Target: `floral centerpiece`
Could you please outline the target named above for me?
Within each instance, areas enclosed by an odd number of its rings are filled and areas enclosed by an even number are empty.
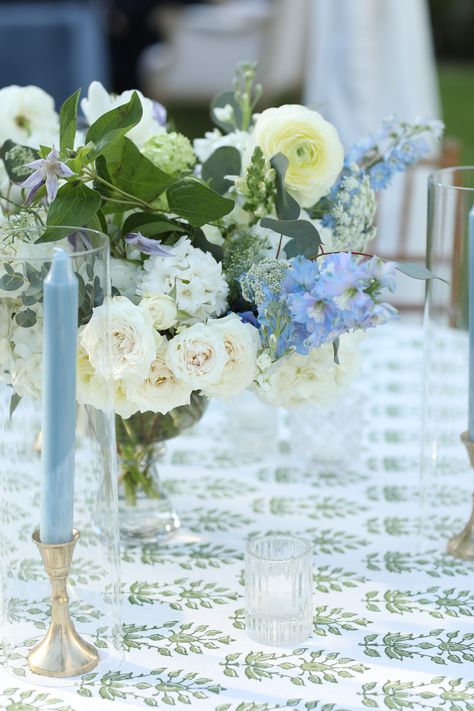
[[[210,107],[216,128],[193,142],[170,127],[164,107],[133,90],[114,97],[95,81],[80,104],[85,121],[82,128],[76,123],[80,91],[75,92],[56,114],[52,99],[38,87],[8,87],[0,90],[1,202],[3,216],[0,228],[1,251],[27,253],[58,237],[57,226],[98,229],[110,236],[113,295],[109,322],[103,303],[81,304],[78,339],[78,401],[100,408],[105,384],[113,379],[121,431],[134,443],[132,423],[142,416],[168,416],[199,398],[228,398],[249,387],[271,405],[291,407],[308,402],[326,403],[337,397],[357,371],[359,332],[390,320],[396,311],[384,301],[384,292],[395,289],[395,265],[369,254],[369,245],[375,234],[376,191],[387,186],[393,174],[406,169],[428,152],[430,139],[440,137],[440,122],[403,123],[389,118],[375,134],[344,151],[336,129],[316,111],[296,104],[254,112],[262,89],[254,83],[255,65],[239,66],[232,91],[217,95]],[[0,376],[12,384],[15,396],[40,396],[41,323],[41,292],[31,290],[27,274],[0,273]],[[142,487],[153,495],[149,480],[131,467],[123,474],[131,500]],[[110,327],[113,339],[112,369],[103,354],[101,334]],[[39,245],[31,243],[28,227],[45,226]],[[429,272],[411,265],[402,268],[416,276],[429,277]]]

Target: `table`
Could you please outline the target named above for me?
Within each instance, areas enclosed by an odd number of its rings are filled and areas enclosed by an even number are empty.
[[[465,405],[456,397],[465,391],[461,374],[451,374],[445,397],[451,397],[452,413],[443,443],[446,463],[427,484],[431,506],[419,534],[418,478],[419,464],[421,332],[415,328],[396,324],[382,329],[366,343],[364,387],[365,411],[360,430],[361,453],[347,468],[307,466],[285,453],[268,457],[233,447],[225,436],[225,411],[213,406],[195,430],[170,443],[161,471],[182,519],[181,533],[170,543],[123,550],[125,664],[104,674],[86,673],[77,688],[59,689],[30,686],[0,671],[0,708],[11,711],[104,709],[122,704],[129,708],[149,707],[219,711],[271,711],[275,709],[338,711],[367,708],[466,711],[474,710],[474,566],[444,555],[446,539],[468,519],[471,477],[466,456],[458,440]],[[315,600],[314,635],[297,649],[265,647],[245,635],[243,607],[243,554],[246,537],[270,531],[293,532],[311,539],[315,550]]]

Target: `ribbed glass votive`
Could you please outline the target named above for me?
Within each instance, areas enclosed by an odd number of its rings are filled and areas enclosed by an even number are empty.
[[[312,586],[312,548],[309,542],[300,538],[289,536],[271,535],[250,540],[247,545],[245,565],[246,569],[246,628],[249,636],[263,643],[276,646],[301,643],[312,633],[313,617]]]

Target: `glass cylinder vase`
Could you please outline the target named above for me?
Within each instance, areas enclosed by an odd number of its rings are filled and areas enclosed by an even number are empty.
[[[137,413],[126,419],[116,415],[117,450],[119,465],[119,516],[121,541],[126,544],[137,544],[162,540],[171,536],[180,526],[179,517],[164,487],[159,475],[159,462],[164,453],[166,440],[176,437],[199,420],[207,407],[207,399],[197,392],[192,392],[189,404],[175,408],[165,415],[153,412]]]
[[[74,676],[60,679],[32,672],[27,655],[46,636],[51,616],[51,583],[31,534],[39,528],[42,440],[43,282],[50,269],[54,249],[58,247],[68,253],[72,267],[79,281],[79,329],[88,321],[95,306],[103,305],[106,315],[110,286],[108,237],[92,230],[59,227],[47,229],[51,242],[37,243],[46,230],[41,227],[28,227],[18,231],[4,224],[0,229],[0,540],[0,606],[2,642],[7,668],[15,675],[37,684],[74,684]],[[100,669],[110,667],[111,657],[121,659],[121,638],[117,476],[113,398],[113,390],[105,385],[95,408],[81,397],[77,410],[74,462],[74,527],[80,534],[73,555],[67,583],[70,616],[77,633],[98,651]],[[111,345],[104,335],[104,359],[111,354]]]
[[[427,265],[438,278],[427,282],[424,327],[423,423],[421,465],[421,539],[428,542],[438,541],[441,549],[445,549],[447,542],[461,531],[472,507],[473,474],[466,449],[461,436],[468,428],[469,358],[469,336],[468,331],[469,309],[469,213],[474,207],[474,167],[452,167],[435,172],[429,178],[428,203]],[[448,551],[460,557],[465,557],[459,549],[457,554],[449,544]],[[474,560],[474,547],[470,557]]]

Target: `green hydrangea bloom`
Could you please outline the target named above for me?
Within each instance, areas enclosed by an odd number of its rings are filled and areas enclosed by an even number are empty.
[[[264,259],[270,246],[270,241],[265,237],[261,237],[254,235],[249,232],[241,233],[236,232],[227,236],[223,246],[224,253],[223,258],[223,270],[230,289],[230,300],[237,298],[240,292],[240,289],[237,281],[242,274],[250,269],[252,265]]]
[[[195,165],[196,159],[191,143],[187,137],[179,133],[175,132],[165,133],[155,135],[146,142],[143,148],[143,154],[157,166],[166,173],[174,175],[190,170]]]

